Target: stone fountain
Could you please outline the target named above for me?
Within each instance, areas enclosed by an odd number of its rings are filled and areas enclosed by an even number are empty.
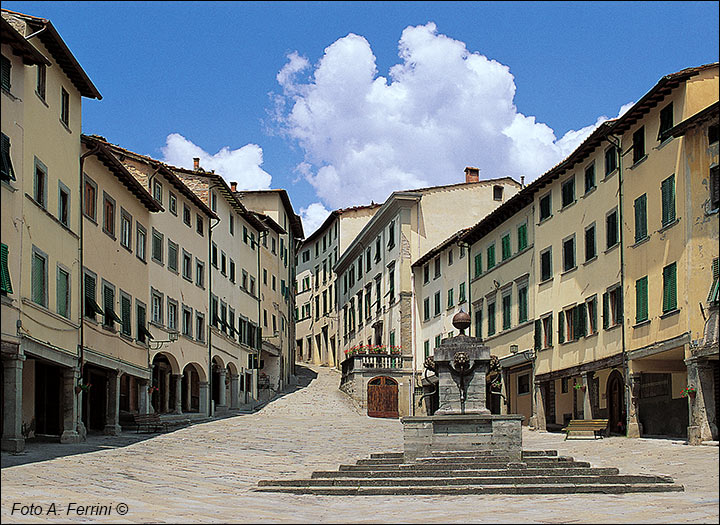
[[[444,340],[434,352],[434,369],[438,379],[439,409],[431,416],[410,416],[402,418],[404,437],[404,461],[413,461],[419,457],[429,457],[433,452],[448,451],[479,451],[493,455],[506,456],[519,462],[522,456],[522,437],[521,424],[524,416],[517,414],[492,415],[486,405],[486,381],[490,360],[490,349],[478,339],[465,335],[464,331],[470,326],[470,316],[464,312],[460,312],[453,317],[453,325],[460,331],[460,335]]]

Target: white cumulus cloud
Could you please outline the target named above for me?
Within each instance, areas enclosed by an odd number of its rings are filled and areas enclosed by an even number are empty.
[[[315,202],[310,204],[307,208],[300,208],[300,216],[302,220],[303,228],[306,238],[310,236],[327,218],[331,210],[327,210],[323,204],[319,202]]]
[[[261,147],[255,144],[248,144],[240,148],[232,150],[228,147],[224,147],[214,154],[210,154],[183,136],[177,133],[171,133],[166,140],[166,144],[161,150],[164,162],[176,166],[192,169],[193,165],[193,158],[200,158],[200,166],[207,171],[214,170],[228,182],[238,182],[238,190],[269,189],[271,182],[271,175],[261,168],[263,161],[263,152]]]
[[[424,186],[462,182],[464,166],[481,167],[481,178],[525,175],[528,183],[564,158],[606,118],[602,117],[595,123],[576,131],[570,131],[558,140],[550,127],[518,112],[514,104],[516,86],[509,67],[476,52],[469,51],[464,43],[439,33],[433,22],[424,25],[407,27],[402,33],[398,46],[399,63],[390,68],[387,78],[378,74],[375,57],[367,39],[352,33],[329,45],[316,65],[294,51],[276,78],[283,91],[274,97],[275,121],[280,131],[299,145],[304,153],[304,160],[297,170],[314,188],[320,200],[333,208],[384,201],[392,191]]]

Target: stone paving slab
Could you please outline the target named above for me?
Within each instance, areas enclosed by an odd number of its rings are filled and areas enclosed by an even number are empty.
[[[306,479],[316,470],[337,470],[338,466],[368,457],[372,454],[402,451],[402,429],[399,420],[370,418],[357,412],[352,402],[338,390],[339,373],[328,368],[300,368],[301,378],[310,384],[271,402],[258,412],[215,420],[133,442],[125,434],[104,441],[104,447],[46,459],[36,452],[36,461],[2,468],[1,523],[361,523],[678,523],[718,523],[718,447],[689,447],[681,441],[614,437],[601,440],[564,440],[564,435],[523,430],[523,446],[530,450],[554,450],[597,467],[618,467],[621,474],[669,475],[685,487],[685,492],[616,495],[604,494],[520,496],[506,495],[420,496],[312,496],[255,492],[259,479]],[[109,516],[78,515],[75,509],[67,514],[69,503],[110,510]],[[33,504],[42,508],[42,515],[22,515],[17,508]],[[118,504],[127,504],[127,514],[118,514]],[[55,502],[55,514],[46,514]]]

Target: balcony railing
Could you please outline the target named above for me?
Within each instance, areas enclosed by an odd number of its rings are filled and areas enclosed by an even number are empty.
[[[341,385],[348,381],[351,375],[356,372],[388,370],[408,368],[412,367],[412,356],[404,355],[381,353],[357,353],[344,360],[341,364],[342,374]]]

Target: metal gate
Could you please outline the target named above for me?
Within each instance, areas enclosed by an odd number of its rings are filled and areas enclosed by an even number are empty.
[[[378,377],[373,379],[368,383],[367,402],[367,414],[371,417],[378,417],[395,418],[399,417],[398,408],[398,385],[396,381],[389,377]]]

